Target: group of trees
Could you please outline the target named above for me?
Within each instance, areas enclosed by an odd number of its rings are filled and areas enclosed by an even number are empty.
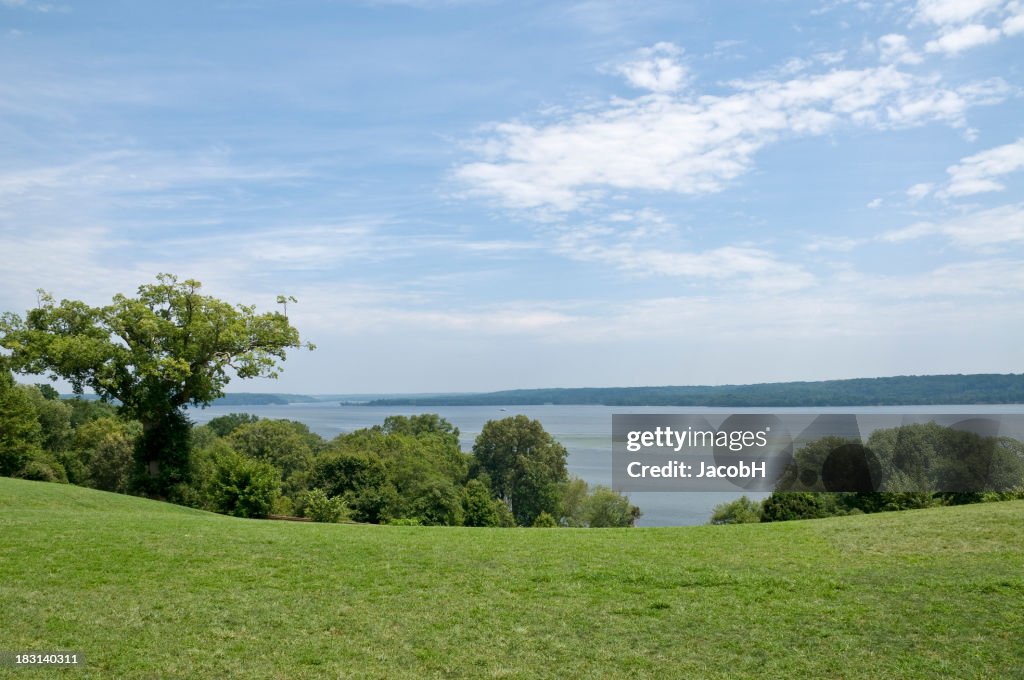
[[[715,524],[780,521],[900,510],[1024,498],[1024,443],[1006,436],[988,436],[931,423],[921,423],[876,430],[865,443],[829,436],[810,442],[798,450],[776,484],[775,491],[760,503],[745,497],[715,508],[711,520]]]
[[[536,422],[521,416],[487,423],[471,454],[461,452],[458,430],[436,414],[388,418],[383,425],[324,440],[299,422],[262,420],[237,413],[194,428],[184,408],[204,405],[221,396],[229,378],[276,377],[288,349],[306,347],[285,314],[292,297],[277,297],[285,312],[257,313],[255,307],[230,304],[201,293],[201,283],[161,273],[155,283],[139,286],[137,298],[115,295],[110,305],[95,307],[79,301],[59,301],[40,290],[40,304],[23,318],[10,312],[0,316],[0,345],[8,351],[0,359],[0,475],[83,484],[113,491],[130,492],[246,517],[307,512],[315,519],[481,526],[631,526],[640,513],[623,497],[603,487],[591,491],[579,480],[568,479],[565,450]],[[78,395],[90,388],[103,402],[61,401],[51,386],[28,387],[15,384],[11,371],[65,379]]]
[[[827,436],[807,444],[798,451],[776,484],[776,491],[875,491],[886,494],[911,492],[929,494],[940,492],[981,493],[987,491],[1005,491],[1024,485],[1024,443],[1009,437],[984,435],[964,429],[946,427],[930,422],[875,430],[865,444],[833,436]]]
[[[388,417],[383,424],[341,435],[328,441],[297,421],[263,419],[247,414],[231,414],[188,429],[189,461],[173,488],[176,503],[242,517],[263,517],[271,514],[304,516],[318,521],[509,527],[518,526],[631,527],[640,513],[625,497],[605,487],[589,488],[585,481],[567,476],[566,451],[535,421],[522,416],[487,422],[471,453],[460,451],[459,430],[436,414]],[[0,475],[75,484],[122,493],[143,493],[151,484],[144,461],[137,458],[143,427],[108,403],[79,399],[61,400],[50,385],[17,385],[9,371],[0,373]]]
[[[22,477],[35,480],[72,483],[104,490],[125,493],[133,487],[135,471],[135,444],[141,434],[139,423],[121,418],[113,406],[96,401],[61,400],[51,385],[18,385],[9,371],[0,371],[0,475]]]

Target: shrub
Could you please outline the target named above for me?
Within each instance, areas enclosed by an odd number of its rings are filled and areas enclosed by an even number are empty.
[[[532,526],[536,528],[555,528],[558,526],[556,521],[550,514],[543,510],[535,519]]]
[[[562,490],[560,525],[571,527],[587,527],[586,509],[587,501],[590,491],[587,481],[574,477],[563,485]]]
[[[264,517],[268,514],[280,492],[280,471],[271,464],[251,459],[230,450],[215,458],[211,494],[211,501],[218,512],[239,517]]]
[[[25,479],[37,481],[67,483],[67,477],[64,469],[59,462],[49,459],[47,456],[43,455],[28,461],[24,466],[20,476]]]
[[[464,526],[483,527],[495,527],[501,525],[501,518],[498,504],[505,505],[499,501],[492,498],[487,487],[481,480],[473,479],[468,482],[465,488],[463,503],[464,510],[463,521]]]
[[[714,508],[710,522],[717,525],[726,524],[755,523],[762,521],[762,503],[751,500],[745,495],[736,500],[718,505]]]
[[[78,460],[82,466],[80,482],[90,487],[113,492],[126,493],[129,487],[135,462],[134,453],[137,439],[141,429],[137,423],[125,421],[116,417],[101,417],[82,424],[75,432],[74,447],[78,454]]]
[[[834,506],[834,500],[829,498],[830,494],[825,494],[809,492],[775,492],[762,502],[762,521],[766,522],[821,518],[836,514],[834,508],[829,507],[830,500]]]
[[[584,504],[584,512],[587,524],[591,528],[626,527],[632,527],[641,514],[639,508],[630,504],[628,498],[606,486],[596,486]]]
[[[292,499],[285,496],[279,496],[274,502],[271,510],[271,514],[285,516],[292,516],[295,511],[295,505]]]
[[[329,523],[336,523],[347,518],[348,510],[344,501],[341,497],[330,497],[321,489],[315,489],[306,494],[304,516],[312,519],[316,522]]]
[[[499,499],[495,499],[495,508],[498,514],[499,526],[505,528],[513,528],[517,526],[515,518],[508,504]]]
[[[421,526],[421,521],[417,518],[396,518],[388,521],[387,524],[397,526]]]

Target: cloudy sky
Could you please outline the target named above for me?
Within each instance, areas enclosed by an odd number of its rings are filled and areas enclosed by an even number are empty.
[[[100,2],[0,0],[0,310],[23,312],[35,303],[37,288],[99,304],[164,272],[200,279],[208,293],[270,309],[277,293],[294,294],[293,321],[320,349],[291,357],[281,380],[234,383],[231,389],[307,392],[469,391],[523,387],[733,383],[953,372],[1021,372],[1024,363],[1024,2],[1000,0],[743,2],[305,1]]]

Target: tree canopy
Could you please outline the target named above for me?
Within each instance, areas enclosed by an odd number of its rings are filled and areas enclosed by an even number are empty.
[[[40,290],[40,306],[28,311],[24,319],[10,312],[0,316],[0,345],[11,351],[8,361],[14,371],[66,379],[77,394],[89,388],[103,399],[119,401],[124,414],[143,423],[140,462],[148,477],[157,480],[148,490],[161,493],[185,476],[187,468],[188,426],[181,409],[186,405],[204,405],[221,395],[231,378],[276,377],[288,349],[302,347],[299,334],[282,312],[257,313],[255,306],[235,305],[201,293],[201,283],[191,279],[180,281],[172,274],[159,274],[156,283],[141,285],[135,298],[117,294],[109,305],[96,307],[74,299],[56,302],[53,296]]]
[[[473,452],[481,469],[489,476],[494,495],[508,503],[518,523],[523,526],[531,526],[538,515],[543,512],[558,516],[561,503],[561,488],[568,480],[566,463],[568,454],[565,448],[546,432],[540,422],[522,415],[486,422],[473,447]]]

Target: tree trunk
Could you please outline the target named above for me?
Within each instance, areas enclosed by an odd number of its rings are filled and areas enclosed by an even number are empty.
[[[190,454],[191,424],[181,409],[142,420],[143,432],[136,445],[136,491],[153,498],[164,500],[175,500],[181,495],[181,486],[190,482]]]

